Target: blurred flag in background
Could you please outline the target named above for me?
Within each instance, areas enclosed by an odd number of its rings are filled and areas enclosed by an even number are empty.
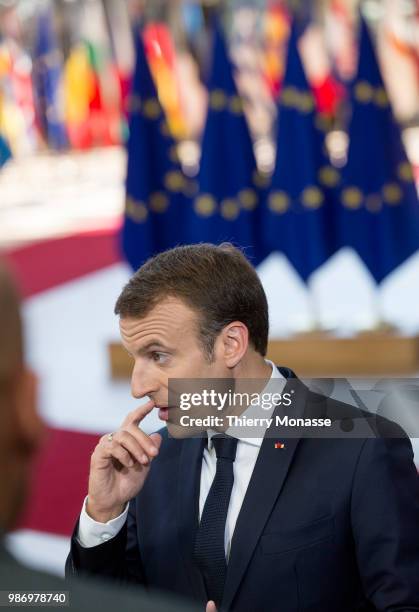
[[[266,82],[274,98],[278,95],[284,73],[284,55],[282,51],[286,45],[287,35],[289,27],[289,17],[284,7],[273,2],[269,2],[263,20],[263,44],[264,50],[263,65]]]
[[[0,167],[4,165],[11,157],[11,152],[9,147],[6,141],[0,133]]]
[[[89,127],[90,111],[90,104],[94,95],[95,85],[95,81],[85,44],[81,42],[73,47],[65,66],[64,80],[65,96],[65,111],[67,128],[70,142],[72,146],[77,149],[84,148],[90,146],[92,140]]]
[[[130,99],[130,110],[128,152],[128,162],[126,188],[127,194],[122,240],[123,251],[131,266],[136,270],[149,256],[183,242],[183,232],[186,201],[183,192],[187,182],[178,162],[176,146],[169,129],[148,64],[141,34],[136,34],[136,63]]]
[[[32,75],[32,62],[29,54],[10,39],[4,39],[0,44],[0,132],[14,156],[24,153],[31,152],[36,148],[35,114]]]
[[[157,89],[159,98],[164,109],[171,132],[177,138],[185,137],[187,132],[181,106],[180,85],[178,81],[176,69],[176,55],[175,48],[170,30],[166,24],[160,23],[150,23],[144,30],[144,39],[147,56]]]
[[[334,190],[339,180],[339,174],[329,163],[325,149],[324,136],[316,124],[318,117],[315,110],[315,101],[304,71],[298,49],[297,25],[293,22],[288,45],[288,54],[285,73],[278,104],[277,154],[275,167],[269,192],[263,207],[262,237],[265,255],[275,251],[282,252],[287,258],[304,281],[336,251],[336,245],[334,228],[335,214]]]
[[[4,93],[0,90],[0,168],[10,159],[11,155],[10,149],[3,132],[4,128]],[[2,66],[1,55],[0,56],[0,82],[4,79],[5,81],[7,66],[5,61]]]
[[[78,17],[79,31],[74,33],[76,41],[71,50],[65,66],[65,86],[66,120],[71,144],[76,148],[89,148],[95,146],[104,146],[120,144],[123,140],[124,125],[125,119],[122,113],[122,86],[117,64],[112,55],[110,40],[102,4],[96,0],[92,1],[79,7]]]
[[[42,134],[47,144],[53,149],[63,149],[67,144],[67,138],[64,123],[62,89],[62,55],[59,49],[54,28],[52,11],[47,9],[38,14],[37,22],[36,45],[35,43],[33,73],[37,119]]]
[[[258,242],[258,234],[259,176],[253,149],[253,145],[243,107],[243,101],[237,90],[233,76],[233,69],[219,25],[214,24],[212,62],[208,82],[208,106],[207,117],[201,144],[201,157],[198,178],[199,193],[195,199],[188,223],[189,241],[194,242],[206,241],[215,243],[230,241],[239,246],[246,248],[246,252],[253,264],[259,263],[260,257]]]
[[[399,128],[396,124],[380,72],[369,31],[365,21],[361,18],[358,67],[351,91],[352,116],[349,126],[349,147],[347,163],[342,172],[341,206],[339,206],[339,237],[342,245],[352,247],[362,259],[377,283],[381,281],[419,248],[419,204],[411,166],[405,152]]]

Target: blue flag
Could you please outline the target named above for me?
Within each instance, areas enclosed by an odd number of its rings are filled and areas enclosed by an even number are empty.
[[[209,98],[207,117],[201,145],[201,156],[198,180],[199,192],[194,201],[188,225],[189,242],[211,242],[217,244],[223,241],[229,241],[239,247],[243,247],[251,262],[255,265],[259,262],[257,243],[257,209],[259,202],[259,194],[257,185],[259,178],[249,129],[243,110],[243,102],[237,91],[233,76],[233,70],[222,34],[217,23],[214,28],[212,62],[207,85]]]
[[[2,136],[0,133],[0,168],[12,157],[11,152],[7,142]]]
[[[126,184],[126,202],[124,222],[122,233],[122,246],[125,256],[135,270],[149,257],[158,252],[175,246],[183,242],[183,230],[187,201],[183,193],[187,186],[187,182],[178,162],[175,143],[171,136],[147,60],[143,41],[140,34],[136,34],[136,62],[130,99],[129,137],[127,146],[128,152],[128,162]]]
[[[36,109],[41,131],[50,147],[59,150],[67,146],[67,136],[63,117],[64,105],[61,93],[62,61],[62,56],[58,46],[54,30],[53,17],[51,10],[45,10],[38,16],[36,42],[34,52],[34,63],[33,70],[35,101]]]
[[[291,30],[284,78],[278,105],[277,157],[270,189],[263,206],[262,223],[262,233],[265,255],[278,250],[284,254],[304,281],[332,255],[336,249],[334,228],[335,202],[334,189],[339,180],[339,175],[335,169],[330,166],[325,148],[324,135],[318,126],[318,119],[315,109],[315,100],[308,83],[297,47],[298,39],[297,28],[294,21]]]
[[[359,59],[356,77],[351,88],[352,115],[349,127],[350,140],[347,163],[342,172],[342,188],[338,227],[342,245],[352,247],[362,259],[378,284],[419,248],[419,203],[412,170],[404,149],[399,129],[393,116],[366,23],[361,19]]]

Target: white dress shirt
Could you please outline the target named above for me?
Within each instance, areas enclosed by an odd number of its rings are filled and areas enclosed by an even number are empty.
[[[236,458],[233,464],[234,480],[226,521],[225,534],[225,544],[226,558],[228,559],[230,552],[231,542],[237,520],[261,446],[266,427],[259,428],[260,437],[243,437],[243,428],[230,427],[225,431],[228,435],[238,438]],[[92,519],[86,512],[86,496],[79,521],[78,540],[82,547],[92,547],[100,544],[116,536],[125,523],[128,512],[128,503],[122,514],[106,523],[100,523]],[[211,439],[217,432],[209,429],[208,434],[208,448],[204,448],[201,471],[199,506],[199,517],[201,517],[206,499],[215,476],[217,459]],[[271,361],[265,360],[272,366],[272,373],[267,385],[261,393],[281,393],[285,385],[285,379]],[[241,416],[249,417],[254,413],[260,415],[261,413],[257,406],[249,406]],[[263,409],[263,417],[270,418],[276,406],[272,405],[269,409]]]

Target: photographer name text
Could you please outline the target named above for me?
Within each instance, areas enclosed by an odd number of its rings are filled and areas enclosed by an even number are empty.
[[[186,427],[194,427],[217,428],[223,427],[227,424],[228,427],[263,427],[270,428],[274,422],[277,427],[330,427],[332,423],[331,419],[313,418],[294,418],[286,416],[264,417],[256,418],[246,417],[242,417],[234,415],[230,415],[220,416],[210,415],[203,417],[192,417],[188,415],[182,415],[180,418],[180,425]]]

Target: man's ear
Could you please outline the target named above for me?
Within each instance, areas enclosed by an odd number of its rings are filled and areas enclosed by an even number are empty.
[[[31,454],[35,453],[41,445],[44,439],[46,432],[46,427],[38,412],[37,405],[37,392],[38,382],[34,373],[25,367],[15,387],[15,404],[14,409],[16,431],[15,433],[21,444],[22,449]]]
[[[224,360],[228,368],[229,367],[234,367],[238,364],[245,354],[248,348],[249,343],[248,336],[248,330],[245,324],[239,321],[231,323],[223,329],[222,336],[224,356]]]

